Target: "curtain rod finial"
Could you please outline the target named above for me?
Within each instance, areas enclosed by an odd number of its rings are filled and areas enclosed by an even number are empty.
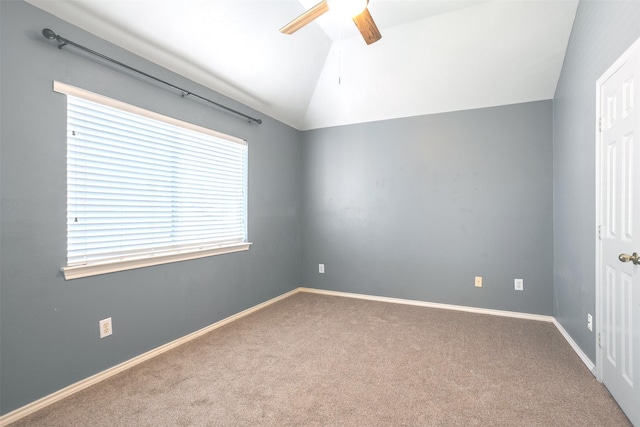
[[[57,38],[58,37],[51,29],[47,28],[46,28],[42,30],[42,33],[45,38],[52,40]]]

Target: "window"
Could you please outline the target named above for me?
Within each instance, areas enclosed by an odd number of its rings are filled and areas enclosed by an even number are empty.
[[[75,278],[243,250],[247,250],[251,244],[247,242],[247,161],[248,151],[246,141],[155,113],[55,81],[54,90],[67,95],[67,266],[62,269],[67,280]]]

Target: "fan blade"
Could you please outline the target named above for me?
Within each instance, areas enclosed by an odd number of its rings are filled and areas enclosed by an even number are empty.
[[[279,30],[285,34],[292,34],[298,30],[311,22],[323,14],[329,11],[327,0],[322,0],[316,5],[309,9],[286,25]]]
[[[367,45],[371,44],[377,41],[382,38],[382,37],[367,7],[363,12],[353,18],[353,20],[365,41]]]

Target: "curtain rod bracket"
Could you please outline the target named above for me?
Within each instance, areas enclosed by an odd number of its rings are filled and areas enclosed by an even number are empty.
[[[262,124],[262,119],[252,117],[241,112],[191,92],[144,72],[120,62],[107,56],[92,50],[62,37],[49,28],[42,29],[42,35],[49,40],[55,40],[59,43],[57,48],[62,49],[63,46],[71,45],[86,52],[105,60],[137,73],[143,76],[170,87],[180,92],[183,98],[187,96],[192,95],[202,100],[212,104],[226,111],[243,117],[247,119],[249,123],[254,122],[257,124]]]

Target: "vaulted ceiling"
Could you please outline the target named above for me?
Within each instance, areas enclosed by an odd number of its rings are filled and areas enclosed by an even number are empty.
[[[370,0],[369,10],[382,34],[382,40],[367,46],[352,21],[341,21],[331,11],[292,35],[281,34],[278,29],[320,0],[25,0],[32,4],[121,47],[301,130],[549,99],[554,96],[577,6],[579,0]]]

